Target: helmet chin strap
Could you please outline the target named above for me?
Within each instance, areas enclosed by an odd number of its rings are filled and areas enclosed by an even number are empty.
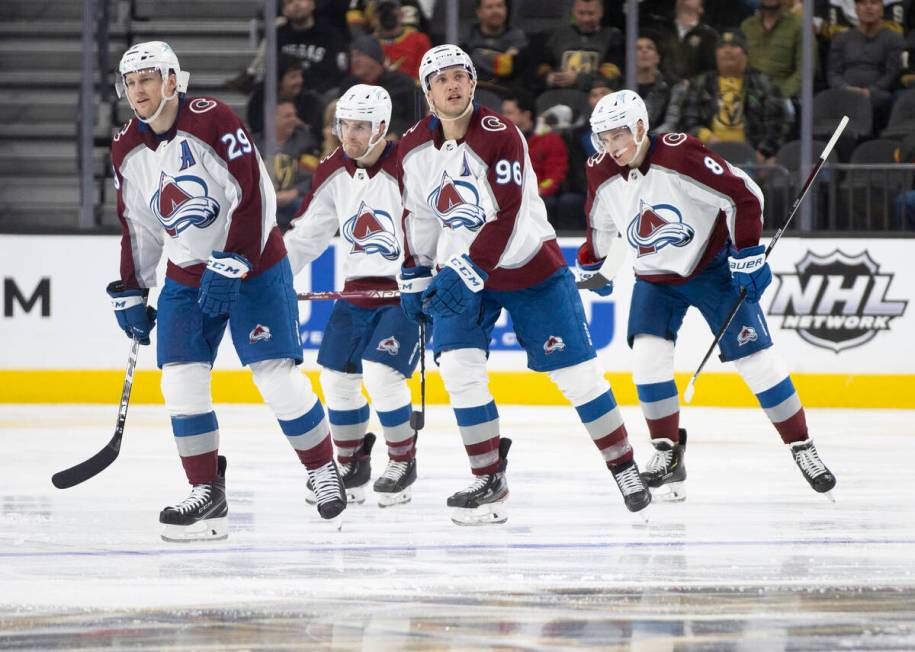
[[[647,133],[643,133],[642,137],[636,141],[634,134],[633,136],[633,140],[635,147],[634,153],[630,159],[621,165],[625,166],[629,166],[638,156],[640,152],[642,145],[645,141]]]
[[[168,101],[175,99],[178,95],[177,86],[174,93],[170,96],[165,96],[165,87],[164,83],[160,90],[162,98],[157,109],[152,116],[146,119],[141,117],[128,96],[128,101],[137,119],[145,124],[150,124],[156,120],[164,109]]]
[[[469,114],[473,109],[473,101],[476,84],[474,83],[471,94],[470,100],[465,108],[459,116],[451,118],[441,116],[436,109],[434,103],[431,99],[431,91],[427,95],[427,100],[429,104],[431,113],[442,122],[453,122],[461,120]]]
[[[370,140],[369,144],[364,154],[358,157],[349,157],[358,164],[362,163],[369,158],[378,145],[384,143],[384,136],[373,142]]]

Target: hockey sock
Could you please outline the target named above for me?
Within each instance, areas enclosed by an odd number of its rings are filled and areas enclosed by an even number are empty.
[[[216,479],[218,474],[217,454],[219,439],[218,423],[215,412],[185,416],[172,416],[171,420],[173,432],[182,464],[189,482],[191,485],[210,483]]]
[[[677,388],[673,380],[669,381],[636,385],[637,392],[641,408],[648,427],[651,439],[667,439],[675,443],[679,443],[679,398]]]
[[[351,410],[336,410],[328,407],[327,413],[334,444],[337,450],[337,458],[340,463],[347,463],[352,461],[360,448],[367,429],[370,412],[367,404],[360,408]]]
[[[770,347],[734,361],[736,369],[756,396],[762,407],[780,435],[783,442],[787,444],[808,439],[808,434],[804,410],[784,363]]]
[[[551,378],[563,394],[575,408],[586,430],[601,454],[608,468],[630,461],[633,455],[621,414],[609,384],[603,374],[603,369],[595,358],[581,363],[548,372]]]
[[[407,462],[415,457],[414,431],[410,424],[410,416],[412,412],[412,404],[407,404],[401,408],[390,411],[382,411],[376,408],[376,412],[383,428],[385,440],[387,445],[389,458],[394,461]]]
[[[300,417],[290,420],[278,419],[281,428],[302,463],[309,469],[314,469],[322,466],[333,458],[333,450],[323,407],[320,401],[316,401],[311,409]]]
[[[496,473],[500,467],[499,448],[499,415],[494,401],[489,391],[485,352],[480,349],[456,349],[442,352],[439,358],[440,371],[451,401],[464,446],[474,475],[485,475]]]

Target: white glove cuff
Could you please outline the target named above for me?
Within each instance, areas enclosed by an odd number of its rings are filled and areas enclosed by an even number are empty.
[[[398,274],[397,279],[399,289],[401,293],[414,293],[423,292],[432,284],[433,276],[423,276],[407,279]]]
[[[111,297],[111,302],[112,308],[116,311],[121,310],[125,310],[137,305],[143,304],[144,300],[142,296],[132,295],[134,296],[118,297]]]
[[[226,277],[233,278],[242,278],[251,270],[246,264],[232,257],[217,258],[210,256],[207,262],[206,268]]]
[[[761,253],[756,255],[743,258],[729,257],[729,267],[732,274],[741,273],[752,274],[764,266],[766,261],[765,254]]]

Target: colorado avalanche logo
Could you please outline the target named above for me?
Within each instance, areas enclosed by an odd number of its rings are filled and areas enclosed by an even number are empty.
[[[549,355],[555,352],[562,351],[566,348],[563,340],[561,337],[552,335],[548,337],[543,346],[544,354]]]
[[[665,204],[651,205],[640,199],[640,210],[630,223],[627,232],[629,244],[637,249],[639,257],[655,253],[667,246],[683,247],[691,242],[694,236],[694,229],[690,226],[683,223],[681,211],[671,204]]]
[[[170,236],[174,238],[189,227],[206,228],[215,221],[220,211],[220,204],[208,195],[208,189],[204,180],[194,175],[187,175],[172,177],[163,171],[160,176],[159,188],[150,200],[150,208]]]
[[[754,328],[744,325],[741,329],[737,337],[738,345],[743,346],[750,342],[757,341],[758,337],[757,333]]]
[[[395,337],[391,336],[380,341],[376,350],[387,353],[392,356],[397,356],[401,345]]]
[[[446,227],[456,230],[462,227],[472,231],[478,230],[485,222],[485,212],[479,204],[479,195],[477,189],[470,183],[463,181],[455,181],[444,171],[440,185],[426,198],[428,204]]]
[[[400,247],[394,233],[393,219],[390,214],[379,209],[372,209],[363,201],[354,215],[345,222],[342,231],[342,236],[353,245],[349,253],[381,254],[387,260],[397,260],[400,255]]]
[[[261,324],[257,324],[249,334],[249,343],[253,344],[262,341],[270,341],[272,338],[272,334],[270,328]]]

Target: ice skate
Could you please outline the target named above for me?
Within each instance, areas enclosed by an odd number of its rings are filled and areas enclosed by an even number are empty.
[[[836,486],[836,479],[819,457],[816,449],[812,440],[809,438],[803,441],[793,443],[789,445],[794,459],[805,479],[816,492],[825,494],[832,502],[836,502],[830,491]]]
[[[365,502],[365,487],[371,478],[371,465],[370,458],[371,452],[377,437],[372,433],[367,433],[364,437],[360,448],[351,462],[340,464],[339,471],[347,493],[347,503],[361,504]],[[312,505],[316,503],[312,480],[309,478],[306,485],[306,502]]]
[[[628,462],[611,467],[611,471],[623,497],[625,505],[630,512],[641,512],[640,517],[647,522],[647,518],[643,511],[651,502],[652,496],[639,473],[638,467],[633,459]]]
[[[411,485],[416,481],[416,463],[415,458],[408,461],[399,461],[389,460],[385,471],[375,482],[373,488],[377,496],[378,506],[382,508],[410,502],[412,498]]]
[[[218,477],[213,482],[193,485],[190,495],[178,504],[164,508],[160,513],[161,537],[164,541],[175,542],[206,541],[227,539],[228,533],[227,504],[225,492],[225,473],[227,464],[225,456],[218,456]]]
[[[641,473],[642,480],[649,487],[653,499],[668,502],[679,502],[686,499],[685,485],[686,471],[684,460],[687,437],[687,430],[680,428],[679,433],[679,443],[675,444],[667,438],[651,440],[656,451],[648,463],[645,471]]]
[[[451,519],[456,525],[478,525],[506,523],[508,516],[503,504],[508,497],[509,493],[505,472],[507,465],[507,454],[511,444],[511,439],[501,438],[499,446],[500,464],[497,473],[476,476],[475,480],[469,487],[454,494],[447,499],[447,506],[454,508]]]
[[[343,512],[347,505],[346,491],[334,460],[331,460],[322,466],[315,469],[308,469],[307,471],[316,499],[317,510],[322,519],[329,520],[335,519]],[[343,526],[337,520],[337,529]]]

